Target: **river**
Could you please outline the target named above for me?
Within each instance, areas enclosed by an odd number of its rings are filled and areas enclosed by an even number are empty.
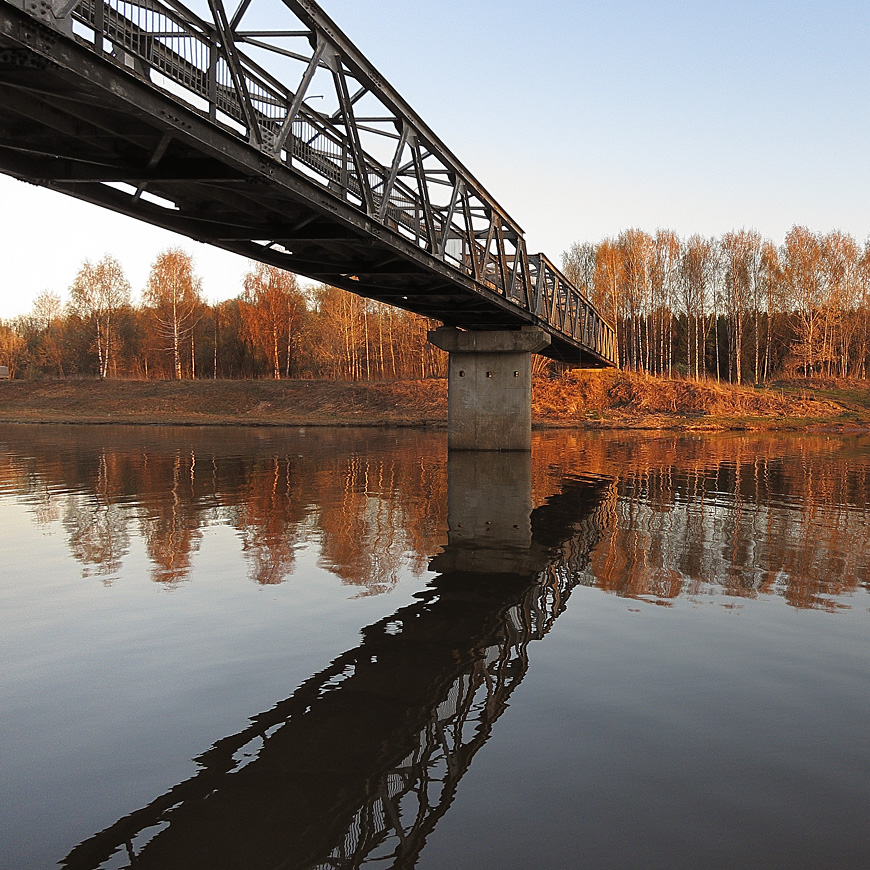
[[[535,432],[532,454],[448,454],[443,431],[3,425],[0,433],[0,868],[385,868],[864,868],[870,865],[870,595],[870,440],[866,436]]]

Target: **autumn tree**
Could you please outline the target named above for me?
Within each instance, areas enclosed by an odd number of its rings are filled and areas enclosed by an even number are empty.
[[[70,288],[70,309],[91,325],[93,336],[93,346],[97,353],[100,377],[105,379],[109,370],[110,360],[115,339],[115,321],[121,309],[130,304],[131,288],[119,263],[113,256],[105,255],[96,265],[86,260]]]
[[[604,239],[598,247],[596,255],[595,292],[592,301],[613,324],[615,331],[615,340],[614,345],[617,367],[621,367],[626,362],[626,356],[623,350],[624,338],[624,302],[623,289],[625,282],[625,271],[624,262],[619,246],[611,239]]]
[[[195,376],[193,343],[194,329],[201,314],[203,305],[200,278],[195,274],[192,256],[181,249],[171,248],[159,254],[152,265],[147,284],[143,294],[143,301],[150,311],[158,338],[162,345],[161,349],[171,352],[174,376],[177,380],[183,378],[182,351],[184,342],[189,339],[191,346],[191,377]]]
[[[25,347],[25,341],[19,332],[11,324],[0,321],[0,365],[7,366],[10,378],[14,378]]]
[[[673,353],[673,316],[681,245],[677,234],[671,230],[659,229],[654,238],[654,248],[650,279],[653,305],[654,325],[654,334],[656,338],[656,350],[653,370],[655,374],[671,373]]]
[[[311,311],[307,363],[311,374],[315,377],[329,379],[338,379],[346,376],[345,367],[345,350],[344,325],[341,308],[344,294],[340,289],[327,285],[317,285],[311,292]]]
[[[815,371],[821,348],[823,305],[826,291],[824,245],[820,236],[801,226],[794,226],[786,236],[782,255],[784,284],[790,304],[797,317],[797,339],[794,349],[795,356],[804,373],[809,376]]]
[[[769,240],[762,243],[760,258],[760,271],[757,290],[763,301],[766,316],[765,345],[762,374],[763,379],[767,380],[771,374],[773,342],[773,324],[775,312],[781,307],[780,300],[782,292],[782,270],[779,252],[775,245]],[[755,381],[759,380],[758,368],[759,366],[758,353],[756,350],[755,375]],[[756,330],[756,349],[761,328],[757,325]],[[756,311],[760,309],[760,301],[756,306]]]
[[[594,293],[597,258],[598,253],[597,246],[589,242],[575,242],[562,256],[562,270],[565,275],[586,297],[591,299]]]
[[[756,384],[788,369],[828,375],[866,377],[870,345],[870,240],[862,246],[844,232],[819,233],[794,226],[781,247],[749,230],[726,233],[717,239],[694,235],[684,241],[667,229],[651,235],[635,228],[597,243],[575,243],[562,255],[565,274],[616,329],[616,364],[655,375],[671,375],[674,368],[700,379],[710,372],[739,382],[752,376]],[[0,327],[0,361],[20,377],[63,376],[98,369],[101,378],[111,374],[131,376],[314,377],[359,380],[440,376],[446,367],[443,353],[427,343],[427,331],[437,324],[415,314],[329,286],[300,289],[293,276],[267,266],[252,265],[239,296],[213,305],[204,304],[190,254],[174,249],[160,253],[153,265],[141,306],[129,305],[129,288],[117,263],[109,258],[82,267],[73,286],[71,303],[63,310],[56,293],[44,292],[31,310]]]
[[[683,249],[679,265],[679,285],[682,304],[686,314],[687,326],[687,367],[697,380],[706,372],[705,352],[706,336],[706,305],[715,273],[715,247],[712,241],[696,234],[688,239]]]
[[[34,301],[32,312],[32,321],[39,334],[36,352],[39,362],[52,369],[56,369],[58,376],[62,378],[64,374],[64,366],[65,350],[63,338],[62,304],[59,295],[45,290]]]
[[[650,303],[652,263],[655,249],[654,240],[649,234],[639,229],[629,229],[621,233],[617,240],[617,245],[622,255],[624,280],[623,293],[629,324],[628,344],[626,359],[633,371],[648,371],[650,367],[648,317]]]
[[[365,374],[366,347],[365,338],[367,325],[363,310],[363,301],[360,297],[331,286],[320,286],[313,293],[315,321],[314,330],[317,337],[312,348],[317,364],[328,377],[352,380],[360,380]]]
[[[253,347],[263,353],[268,360],[272,376],[276,379],[282,378],[282,368],[288,378],[291,372],[294,339],[306,308],[305,298],[295,275],[270,265],[258,263],[252,265],[244,280],[242,316]]]
[[[861,287],[860,250],[854,239],[849,235],[836,230],[825,237],[825,262],[828,293],[824,311],[823,326],[822,356],[826,363],[828,376],[834,373],[844,377],[850,372],[850,359],[853,353],[861,319]]]
[[[859,322],[856,338],[856,357],[854,374],[863,378],[867,378],[867,359],[870,348],[870,238],[865,245],[859,261],[858,295],[856,316]]]
[[[745,316],[756,300],[756,287],[760,273],[761,237],[755,230],[741,230],[726,233],[721,237],[720,246],[724,270],[723,279],[723,301],[729,325],[729,380],[738,384],[742,383],[742,375]]]

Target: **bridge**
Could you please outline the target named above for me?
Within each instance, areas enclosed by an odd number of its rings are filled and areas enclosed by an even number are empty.
[[[231,867],[319,870],[353,868],[380,861],[383,866],[412,868],[434,827],[449,809],[463,778],[529,669],[529,646],[547,635],[577,585],[587,582],[589,556],[608,524],[609,480],[570,478],[541,506],[531,511],[530,457],[524,454],[454,453],[448,461],[449,543],[430,565],[441,574],[410,604],[362,630],[362,640],[236,734],[223,738],[197,758],[197,773],[81,843],[59,863],[66,870],[91,870],[110,865],[161,869]]]
[[[432,318],[462,332],[527,332],[524,340],[488,338],[485,353],[510,353],[497,377],[487,358],[480,367],[479,391],[504,374],[523,395],[513,409],[527,405],[525,357],[536,351],[573,365],[600,367],[614,364],[614,331],[590,302],[544,254],[530,254],[518,225],[313,0],[241,0],[232,12],[219,0],[204,0],[200,15],[175,0],[0,0],[0,171],[257,260]],[[481,351],[466,337],[443,334],[433,340],[451,353]],[[469,370],[467,357],[451,373],[451,384]],[[467,436],[457,436],[452,446],[467,446]],[[482,431],[493,427],[486,413]]]

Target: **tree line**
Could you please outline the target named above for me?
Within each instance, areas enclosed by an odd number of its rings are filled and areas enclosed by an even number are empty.
[[[633,228],[598,243],[574,243],[562,257],[565,274],[595,303],[617,331],[618,364],[629,370],[667,376],[713,377],[734,383],[761,382],[782,374],[866,378],[870,343],[870,240],[862,248],[851,235],[837,231],[825,234],[794,225],[779,247],[753,230],[730,231],[715,239],[696,234],[684,240],[671,230],[658,230],[654,235]]]
[[[198,378],[252,378],[395,379],[440,375],[445,372],[443,354],[426,343],[426,333],[434,324],[424,318],[324,285],[304,287],[293,274],[262,264],[251,264],[238,297],[217,303],[207,303],[191,254],[175,247],[157,254],[138,303],[134,303],[132,289],[117,258],[107,255],[96,263],[84,262],[70,286],[68,302],[64,306],[58,293],[42,292],[28,314],[0,323],[0,365],[7,365],[12,376],[33,378],[83,376],[169,379]]]
[[[12,376],[39,377],[86,376],[152,378],[310,378],[364,380],[444,376],[445,356],[425,341],[435,322],[326,285],[302,286],[296,276],[267,265],[251,264],[238,297],[219,303],[207,303],[191,255],[175,247],[157,255],[137,304],[119,261],[108,255],[97,263],[85,262],[72,282],[66,306],[55,292],[43,292],[30,313],[0,324],[0,365],[8,365]],[[862,246],[844,232],[819,233],[795,225],[779,247],[753,230],[732,231],[715,238],[695,234],[684,240],[671,230],[628,230],[598,243],[576,242],[563,255],[563,270],[615,327],[618,366],[653,375],[758,383],[779,376],[867,377],[870,348],[870,240]]]

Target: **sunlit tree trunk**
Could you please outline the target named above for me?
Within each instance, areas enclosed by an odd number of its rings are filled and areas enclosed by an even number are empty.
[[[150,310],[159,340],[169,342],[175,378],[180,380],[183,376],[181,351],[183,338],[191,336],[201,310],[201,282],[194,272],[192,256],[179,249],[170,249],[159,254],[152,265],[143,297],[146,307]],[[196,374],[194,366],[190,375]],[[196,348],[192,343],[191,354]]]
[[[214,329],[213,369],[213,379],[216,380],[218,372],[218,359],[219,337],[219,307],[216,303],[213,307]]]
[[[95,337],[95,348],[98,360],[98,371],[100,378],[106,378],[109,370],[115,318],[121,308],[130,304],[130,286],[118,261],[110,256],[106,256],[96,264],[86,261],[79,271],[70,289],[70,303],[72,310],[91,323]]]

